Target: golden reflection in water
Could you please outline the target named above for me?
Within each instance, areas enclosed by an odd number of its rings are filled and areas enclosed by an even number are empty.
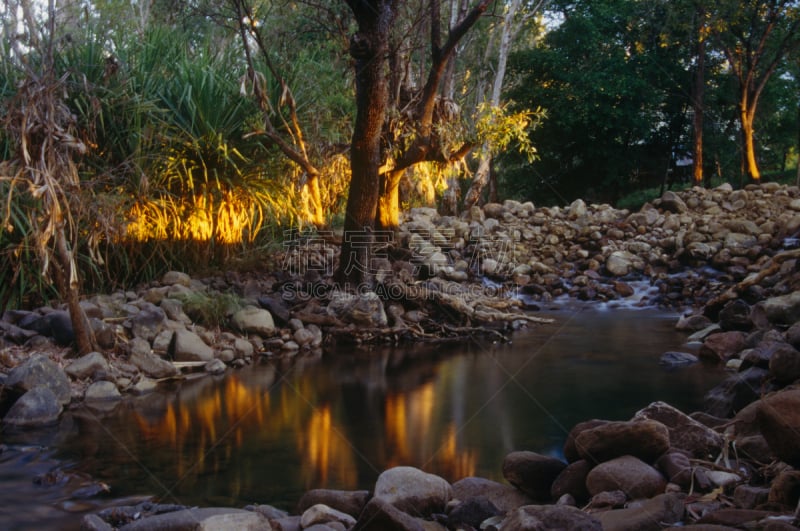
[[[341,429],[333,422],[330,405],[326,404],[314,409],[305,431],[298,442],[304,453],[303,476],[306,487],[335,484],[347,489],[354,489],[358,487],[358,478],[353,447],[348,441]]]
[[[391,393],[387,395],[385,403],[385,429],[387,453],[386,468],[417,463],[427,464],[423,467],[446,477],[456,479],[474,475],[477,462],[477,452],[469,449],[459,449],[456,426],[452,421],[447,424],[443,435],[438,434],[434,429],[433,421],[436,413],[435,392],[434,382],[429,382],[407,393]]]
[[[181,481],[190,481],[228,468],[244,445],[248,445],[247,452],[286,439],[287,434],[294,433],[299,462],[298,474],[307,488],[333,486],[344,489],[358,489],[358,461],[362,453],[350,442],[349,435],[329,403],[313,406],[316,401],[314,387],[308,379],[301,379],[293,385],[282,386],[277,396],[271,398],[268,390],[258,385],[247,385],[234,375],[226,379],[223,385],[210,385],[192,399],[171,402],[157,419],[135,413],[139,435],[142,439],[170,445],[171,464]],[[365,451],[369,454],[383,456],[383,462],[369,463],[379,468],[407,465],[417,466],[451,479],[475,475],[477,452],[459,448],[458,430],[452,421],[441,432],[434,420],[443,413],[437,410],[434,381],[409,391],[387,393],[384,403],[385,420],[383,438],[377,433],[372,443],[380,446]],[[231,483],[241,484],[253,474],[252,470],[227,470]]]

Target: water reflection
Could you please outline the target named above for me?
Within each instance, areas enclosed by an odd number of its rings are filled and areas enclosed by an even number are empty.
[[[60,446],[60,455],[77,463],[79,469],[110,485],[114,496],[152,494],[166,502],[241,506],[255,501],[291,509],[305,490],[322,487],[348,489],[371,488],[380,471],[392,466],[413,465],[454,481],[472,474],[502,480],[501,463],[507,451],[522,449],[558,454],[569,427],[591,417],[622,419],[655,400],[665,400],[685,410],[697,409],[705,392],[723,375],[699,366],[670,373],[657,366],[660,353],[680,348],[685,336],[673,331],[674,318],[651,312],[574,312],[557,315],[557,324],[534,328],[516,337],[512,345],[470,344],[354,350],[342,347],[320,359],[299,359],[287,365],[267,363],[219,376],[189,380],[164,391],[124,402],[113,411],[103,413],[86,408],[74,413],[74,427]]]

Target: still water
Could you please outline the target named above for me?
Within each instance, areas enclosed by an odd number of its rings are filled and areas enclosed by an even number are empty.
[[[164,503],[238,506],[260,502],[291,510],[303,492],[311,488],[370,489],[381,470],[398,465],[412,465],[454,481],[467,476],[480,476],[502,481],[502,458],[512,450],[529,450],[558,456],[569,428],[588,418],[626,419],[651,402],[661,399],[687,412],[701,408],[703,394],[725,376],[720,370],[699,365],[669,371],[658,365],[659,355],[668,350],[684,350],[685,335],[674,330],[676,316],[651,309],[600,311],[586,307],[553,311],[554,325],[536,325],[515,335],[511,344],[478,343],[362,349],[344,346],[320,356],[299,356],[290,362],[263,362],[228,374],[184,381],[164,391],[122,402],[106,411],[86,407],[70,412],[58,427],[38,435],[5,431],[0,441],[8,447],[0,456],[0,496],[13,502],[0,511],[0,527],[34,529],[44,521],[56,522],[62,528],[80,517],[68,515],[106,504],[152,496]],[[85,498],[80,495],[80,478],[89,478],[109,485],[109,494]],[[67,478],[48,486],[33,478],[49,471],[67,471]],[[37,437],[42,448],[21,447]]]

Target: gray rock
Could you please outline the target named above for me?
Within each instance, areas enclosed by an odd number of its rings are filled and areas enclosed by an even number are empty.
[[[302,328],[295,331],[293,335],[294,340],[298,345],[303,346],[310,345],[314,340],[314,335],[312,331]]]
[[[103,355],[97,352],[92,352],[70,362],[64,369],[67,374],[73,378],[80,379],[89,378],[98,371],[109,372],[110,367],[107,361]]]
[[[630,253],[626,251],[615,251],[610,254],[606,260],[605,266],[609,273],[614,276],[624,276],[628,274],[632,271],[634,260],[634,256]]]
[[[342,292],[333,292],[326,311],[343,322],[367,328],[380,328],[388,325],[388,319],[382,301],[376,293],[372,292],[353,294]]]
[[[174,330],[168,329],[164,329],[152,340],[152,351],[157,354],[163,356],[168,354],[172,341],[174,333]],[[147,351],[151,351],[150,346],[148,346]]]
[[[745,509],[753,509],[758,506],[767,502],[770,492],[770,488],[743,484],[736,487],[733,493],[733,498],[736,506]]]
[[[23,427],[34,426],[53,423],[57,420],[63,409],[62,404],[50,388],[43,386],[36,386],[25,393],[13,404],[3,419],[6,424]]]
[[[51,337],[60,345],[65,346],[69,346],[73,344],[75,337],[71,318],[69,312],[59,310],[51,313],[45,317],[49,323]]]
[[[348,529],[356,524],[356,520],[353,516],[320,503],[312,506],[305,510],[301,516],[301,528],[306,529],[316,524],[327,524],[333,522],[337,522],[342,524]]]
[[[89,323],[95,336],[96,341],[99,348],[105,350],[110,350],[115,347],[117,338],[115,328],[104,321],[96,318],[90,318]]]
[[[218,359],[213,359],[205,364],[204,369],[207,373],[214,374],[221,374],[225,372],[227,368],[224,362]]]
[[[575,445],[581,458],[597,463],[625,455],[634,456],[651,463],[668,450],[670,444],[669,431],[662,423],[652,420],[641,420],[633,422],[609,422],[580,432],[575,438]]]
[[[516,451],[508,454],[504,459],[502,469],[504,478],[510,483],[537,501],[549,501],[551,497],[551,488],[555,480],[567,465],[558,459],[528,451]]]
[[[149,393],[154,391],[157,386],[156,382],[151,379],[146,377],[142,377],[135,383],[131,389],[131,392],[136,395],[141,395]]]
[[[525,505],[533,503],[532,499],[524,493],[509,485],[483,478],[475,477],[466,477],[452,484],[453,494],[454,498],[462,500],[479,496],[484,496],[502,511],[506,513]]]
[[[82,518],[80,526],[81,531],[114,531],[114,528],[97,515],[95,514],[87,514]]]
[[[729,418],[760,397],[760,392],[763,382],[768,378],[769,374],[767,370],[756,367],[751,367],[727,378],[708,392],[704,398],[705,412],[716,417]]]
[[[800,390],[788,390],[775,393],[761,400],[758,407],[756,416],[759,428],[770,447],[781,460],[795,467],[800,467],[800,439],[797,435],[800,431]]]
[[[254,347],[251,342],[241,338],[236,338],[234,341],[234,348],[235,352],[238,357],[251,357],[254,353]]]
[[[166,314],[163,309],[152,304],[147,307],[136,314],[131,319],[131,332],[134,337],[138,337],[150,342],[155,338],[157,334],[163,330],[166,319]]]
[[[188,330],[176,330],[173,337],[172,346],[173,357],[175,361],[210,361],[214,358],[213,349],[206,344],[199,335]]]
[[[437,512],[444,512],[445,507],[452,497],[452,488],[448,482],[440,477],[409,466],[402,466],[389,469],[380,474],[374,488],[374,497],[387,502],[408,514],[424,517]]]
[[[778,324],[792,325],[800,321],[800,291],[795,291],[789,294],[770,298],[759,303],[763,308],[769,321]]]
[[[421,521],[395,507],[390,503],[384,499],[375,497],[368,502],[358,520],[357,524],[353,527],[352,531],[425,531]]]
[[[659,364],[669,367],[677,367],[689,365],[696,363],[700,360],[698,357],[690,353],[673,351],[667,351],[659,358]]]
[[[751,308],[744,300],[738,299],[727,302],[719,314],[719,323],[722,330],[727,331],[735,330],[748,331],[754,327],[754,323],[750,317]]]
[[[130,353],[129,361],[146,375],[152,378],[158,379],[176,376],[179,372],[177,368],[171,363],[151,353],[149,346],[146,341],[134,339],[129,343]]]
[[[559,530],[582,531],[603,531],[603,527],[597,518],[577,508],[565,505],[527,505],[515,510],[503,521],[502,528],[514,531],[550,531]]]
[[[191,287],[191,277],[187,274],[182,272],[174,271],[169,272],[165,273],[161,280],[162,284],[169,286],[172,285],[181,285],[187,287]]]
[[[162,308],[169,319],[185,324],[191,324],[191,318],[183,311],[183,304],[180,300],[172,298],[164,298],[160,303],[160,307]]]
[[[799,379],[800,379],[800,352],[788,344],[778,344],[774,350],[772,350],[772,354],[769,360],[769,368],[770,374],[779,385],[787,385]]]
[[[369,491],[364,490],[354,491],[349,491],[325,489],[313,489],[304,493],[298,504],[298,512],[302,513],[310,507],[317,504],[323,504],[342,512],[357,518],[363,509],[369,499],[370,495]]]
[[[699,352],[699,357],[704,360],[714,363],[723,362],[727,361],[735,356],[745,348],[746,342],[746,333],[739,331],[729,331],[709,335],[705,340]]]
[[[45,355],[36,353],[9,372],[5,385],[19,392],[24,392],[40,386],[47,387],[56,397],[62,405],[69,404],[71,397],[71,389],[69,379],[61,366],[54,362]]]
[[[263,531],[271,529],[268,520],[256,512],[227,508],[190,508],[145,517],[118,528],[122,531],[215,531],[225,530],[250,531]]]
[[[657,421],[667,427],[669,434],[670,448],[684,450],[697,459],[712,460],[720,453],[725,444],[724,439],[722,435],[691,418],[682,412],[666,403],[658,401],[651,404],[636,413],[633,419],[636,421],[646,419]]]
[[[447,525],[449,529],[480,529],[481,523],[490,518],[504,514],[486,496],[479,496],[465,499],[449,512],[447,518]]]
[[[768,496],[768,501],[772,504],[782,506],[793,510],[798,504],[800,497],[800,471],[796,470],[785,470],[778,475],[771,484]]]
[[[661,197],[659,206],[665,210],[674,213],[685,213],[688,209],[687,205],[679,195],[672,191],[666,191]]]
[[[116,400],[121,399],[121,395],[115,384],[113,382],[105,381],[98,381],[90,385],[87,389],[84,396],[85,400]]]
[[[586,483],[589,493],[593,496],[603,491],[622,490],[630,499],[649,498],[664,492],[666,485],[666,480],[659,471],[636,457],[627,455],[599,464],[588,473]]]
[[[263,309],[252,306],[248,306],[234,313],[231,320],[233,325],[242,332],[252,334],[257,334],[261,336],[269,336],[273,334],[275,330],[275,325],[272,316],[268,310]]]
[[[583,504],[590,498],[589,493],[586,487],[586,478],[592,467],[591,463],[585,460],[579,460],[571,463],[563,470],[553,482],[551,489],[551,499],[559,499],[563,496],[568,494],[578,503]]]
[[[594,514],[601,523],[604,531],[658,531],[667,525],[679,522],[683,519],[684,506],[682,501],[676,494],[661,494],[639,504],[632,505],[627,508],[608,511]]]

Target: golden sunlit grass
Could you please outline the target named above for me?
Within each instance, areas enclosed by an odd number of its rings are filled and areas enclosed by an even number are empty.
[[[163,196],[144,200],[137,203],[130,209],[129,216],[132,220],[127,226],[126,237],[135,241],[166,240],[191,240],[201,242],[213,241],[224,244],[251,243],[262,227],[265,219],[263,207],[255,198],[249,197],[241,191],[228,191],[220,192],[218,200],[210,195],[197,195],[184,199],[171,196]]]

